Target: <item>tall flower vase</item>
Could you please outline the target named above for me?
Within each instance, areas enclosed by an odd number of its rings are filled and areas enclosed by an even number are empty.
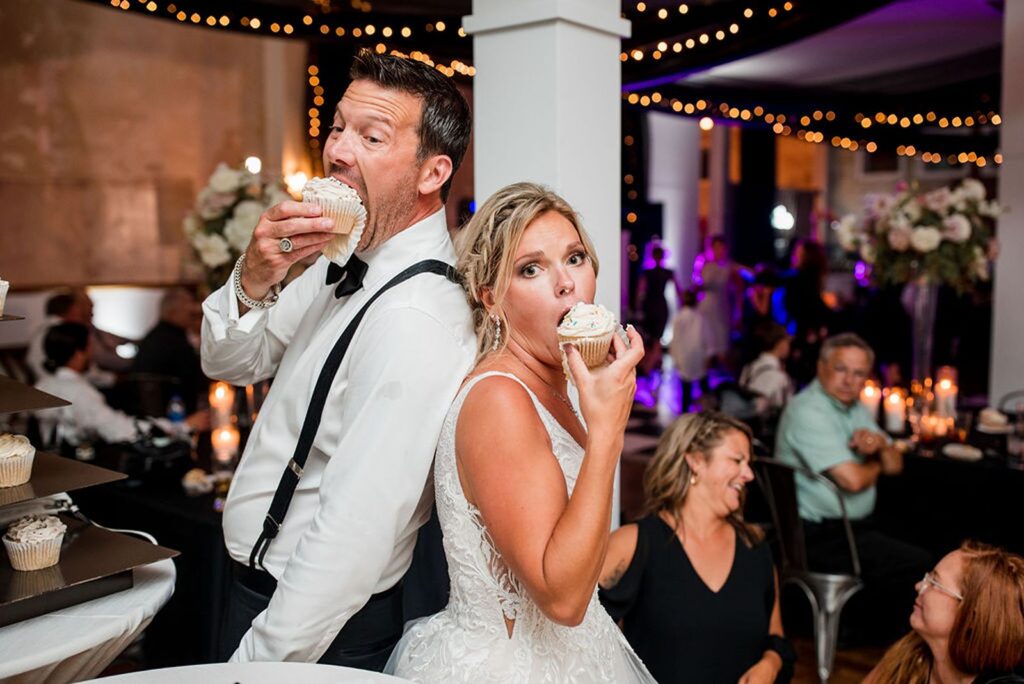
[[[924,278],[907,284],[903,294],[903,303],[911,318],[912,324],[912,379],[922,381],[931,375],[932,366],[934,329],[937,311],[939,288],[938,284]]]

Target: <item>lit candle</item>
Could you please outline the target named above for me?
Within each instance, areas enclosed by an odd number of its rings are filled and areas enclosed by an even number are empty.
[[[860,401],[865,408],[874,420],[878,420],[879,406],[881,401],[882,395],[881,391],[874,381],[868,380],[860,394]]]
[[[211,412],[211,425],[215,428],[230,424],[235,398],[235,391],[230,385],[224,382],[217,382],[212,385],[209,396],[209,401]]]
[[[214,461],[221,463],[230,463],[237,454],[240,441],[240,435],[238,430],[231,426],[216,428],[211,435],[211,442],[213,449]]]
[[[906,418],[906,404],[901,392],[897,389],[893,389],[888,391],[884,404],[884,427],[887,432],[898,434],[903,432]]]
[[[938,382],[935,386],[936,412],[939,416],[947,418],[954,417],[956,413],[956,408],[958,389],[955,383],[950,379],[946,378]]]

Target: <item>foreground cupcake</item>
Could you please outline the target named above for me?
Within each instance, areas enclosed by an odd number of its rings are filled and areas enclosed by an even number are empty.
[[[24,484],[30,480],[35,450],[26,436],[0,433],[0,487],[12,487]]]
[[[55,516],[37,516],[33,515],[20,519],[9,527],[3,538],[4,543],[12,568],[21,571],[33,571],[53,566],[58,562],[66,525]]]
[[[610,311],[599,305],[578,302],[566,313],[557,329],[560,344],[571,343],[576,347],[588,367],[595,367],[603,364],[606,360],[617,324],[614,316]]]
[[[342,256],[347,257],[358,242],[366,221],[366,210],[360,198],[353,188],[329,176],[328,178],[311,178],[304,186],[302,192],[304,202],[316,204],[321,207],[322,216],[330,218],[334,221],[332,231],[337,236],[322,250],[327,259],[336,260]]]

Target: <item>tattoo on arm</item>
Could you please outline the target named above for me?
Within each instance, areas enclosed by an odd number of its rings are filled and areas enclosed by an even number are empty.
[[[617,585],[622,578],[628,568],[628,564],[625,560],[621,560],[616,566],[600,583],[603,588],[609,589]]]

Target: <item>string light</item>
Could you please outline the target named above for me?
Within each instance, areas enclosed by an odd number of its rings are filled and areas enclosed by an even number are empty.
[[[622,96],[629,104],[647,107],[654,104],[678,113],[683,112],[689,115],[710,108],[724,118],[745,121],[750,121],[756,118],[764,121],[776,135],[787,136],[795,135],[798,139],[813,144],[822,144],[825,140],[825,134],[821,131],[813,130],[808,127],[811,121],[834,121],[837,115],[832,111],[815,110],[812,114],[802,116],[796,121],[802,126],[795,130],[787,124],[787,114],[767,112],[759,105],[752,110],[731,106],[724,102],[713,106],[702,98],[694,103],[681,101],[676,98],[667,98],[657,90],[649,95],[632,92]],[[989,159],[971,150],[945,158],[949,164],[974,164],[982,168],[991,163],[998,165],[1002,163],[1002,155],[998,152]],[[833,147],[850,151],[862,150],[874,154],[878,149],[878,143],[872,140],[859,140],[834,134],[829,141]],[[940,153],[920,150],[914,145],[900,145],[895,150],[899,156],[918,157],[925,163],[939,163],[944,159]],[[712,130],[715,120],[703,115],[698,122],[702,130]],[[889,116],[880,111],[877,116],[888,122]],[[861,123],[871,118],[861,114]],[[990,112],[989,120],[997,114]]]

